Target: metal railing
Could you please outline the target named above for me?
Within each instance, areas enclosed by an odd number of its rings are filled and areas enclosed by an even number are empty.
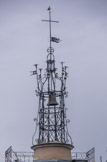
[[[5,152],[5,162],[33,162],[33,160],[34,152],[17,152],[13,151],[12,146],[10,146]],[[88,160],[88,162],[93,162],[93,161],[95,162],[95,148],[93,148],[87,152],[72,152],[72,159],[81,159]]]

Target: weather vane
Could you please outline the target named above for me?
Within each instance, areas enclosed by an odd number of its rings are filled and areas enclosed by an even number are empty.
[[[58,43],[62,40],[58,39],[60,38],[52,37],[51,32],[51,24],[52,22],[57,23],[60,21],[55,21],[51,20],[51,10],[50,5],[48,9],[47,9],[49,12],[49,20],[43,20],[41,21],[49,22],[49,26],[50,36],[50,50],[51,48],[51,43],[52,41]]]

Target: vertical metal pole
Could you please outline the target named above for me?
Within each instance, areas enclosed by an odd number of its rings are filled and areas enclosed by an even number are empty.
[[[50,50],[51,48],[51,7],[49,10],[49,23],[50,35]]]
[[[42,141],[44,141],[44,93],[43,95],[42,104],[43,116],[43,117],[42,130]]]
[[[56,116],[56,107],[54,105],[54,114],[55,126],[55,140],[57,140],[57,131],[56,126],[57,128]]]
[[[50,60],[51,62],[51,8],[49,6],[49,23],[50,37]],[[50,140],[50,110],[48,105],[48,143]],[[51,82],[51,90],[52,88],[52,76],[51,79],[49,75],[48,82],[48,84],[50,79]],[[51,68],[51,64],[49,61],[50,67],[48,68]]]
[[[102,156],[100,156],[100,162],[102,162]]]
[[[49,8],[49,23],[50,35],[50,60],[51,62],[52,58],[52,54],[51,56],[52,53],[51,48],[51,8]],[[51,91],[52,89],[52,72],[51,73],[51,79],[50,77],[51,81]],[[50,66],[51,70],[52,70],[52,64],[50,61]]]

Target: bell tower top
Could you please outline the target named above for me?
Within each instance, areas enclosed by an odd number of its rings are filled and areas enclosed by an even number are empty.
[[[38,114],[36,119],[35,117],[36,125],[36,130],[32,138],[32,143],[33,145],[37,144],[51,143],[56,142],[64,144],[72,144],[72,140],[71,137],[68,132],[68,128],[67,125],[70,120],[66,119],[66,114],[65,99],[68,95],[67,91],[66,90],[66,82],[68,75],[67,70],[67,66],[64,66],[64,62],[61,62],[61,75],[59,76],[57,72],[57,67],[56,69],[55,62],[54,49],[52,46],[52,42],[59,43],[61,39],[52,36],[51,29],[51,22],[58,23],[58,21],[55,21],[51,20],[51,9],[50,7],[47,9],[49,13],[49,20],[43,20],[41,21],[49,22],[49,29],[50,45],[46,52],[48,52],[47,57],[46,66],[46,70],[44,75],[42,75],[42,70],[40,67],[39,69],[37,64],[34,65],[35,69],[32,73],[32,75],[36,75],[37,85],[36,95],[39,97]],[[35,135],[37,131],[38,129],[38,138],[39,139],[35,140]]]

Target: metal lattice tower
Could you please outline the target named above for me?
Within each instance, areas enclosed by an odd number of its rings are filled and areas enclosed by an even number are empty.
[[[58,75],[56,66],[55,65],[55,61],[54,50],[52,46],[52,42],[60,43],[60,39],[55,37],[52,37],[51,34],[51,23],[53,22],[58,23],[58,21],[52,21],[51,18],[51,9],[50,7],[48,8],[49,14],[49,20],[42,20],[48,22],[49,22],[50,38],[50,46],[47,50],[48,54],[46,63],[47,63],[46,71],[43,77],[42,74],[42,69],[39,69],[37,64],[35,64],[36,71],[33,71],[32,75],[36,75],[37,82],[37,86],[36,95],[39,96],[39,105],[38,114],[37,118],[35,118],[36,123],[36,127],[38,124],[39,132],[39,137],[37,141],[38,144],[56,141],[63,143],[67,143],[72,142],[70,135],[68,133],[67,123],[70,121],[66,118],[65,98],[66,97],[67,97],[66,85],[66,81],[68,76],[67,70],[67,66],[66,65],[65,67],[63,62],[61,62],[61,76]],[[35,141],[35,140],[35,132],[33,136],[33,145]],[[71,141],[68,140],[70,139]]]

